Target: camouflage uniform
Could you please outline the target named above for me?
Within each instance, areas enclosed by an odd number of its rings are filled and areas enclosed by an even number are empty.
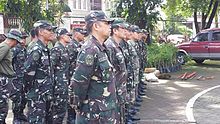
[[[67,46],[68,51],[70,56],[70,77],[72,76],[76,67],[76,61],[78,53],[81,47],[81,44],[75,40],[73,39]],[[68,108],[67,123],[68,124],[75,124],[76,114],[75,110],[69,105],[72,103],[68,103],[67,110]],[[69,90],[69,94],[70,98],[73,98],[74,97],[74,93],[70,87]]]
[[[25,97],[24,80],[24,63],[26,59],[27,54],[26,49],[27,48],[23,47],[19,44],[14,48],[12,49],[13,57],[12,61],[13,67],[15,71],[16,75],[16,79],[12,82],[14,87],[12,95],[13,96],[12,98],[13,104],[12,102],[12,107],[14,115],[15,118],[20,116],[24,114],[23,111],[25,108],[25,104],[26,106],[27,101]]]
[[[126,86],[127,84],[126,88],[127,86],[127,91],[130,91],[131,90],[133,86],[132,87],[133,82],[133,78],[134,76],[131,60],[131,54],[130,52],[132,51],[129,51],[129,44],[125,41],[123,40],[119,45],[121,46],[123,54],[124,54],[125,58],[125,62],[128,76],[127,75],[128,79],[127,77],[127,82]]]
[[[138,54],[136,50],[138,48],[134,48],[136,47],[136,45],[135,41],[131,40],[128,41],[129,47],[129,51],[131,51],[130,58],[131,56],[131,62],[134,75],[134,82],[133,86],[136,86],[139,82],[139,75],[140,63]]]
[[[69,65],[70,67],[69,55],[67,49],[59,42],[57,42],[54,47],[53,49],[52,47],[51,54],[52,62],[54,73],[54,89],[53,93],[56,98],[55,100],[54,98],[53,111],[53,123],[60,124],[61,124],[63,120],[66,113],[68,97],[68,93],[69,75]]]
[[[72,76],[74,71],[76,67],[76,61],[78,53],[82,45],[80,43],[73,39],[67,46],[68,52],[69,52],[70,60],[70,65],[71,63],[70,70],[70,76]]]
[[[113,77],[113,67],[109,60],[107,53],[108,53],[106,47],[98,42],[96,38],[92,36],[83,46],[78,56],[77,61],[77,66],[74,74],[71,81],[71,86],[74,90],[75,95],[79,97],[75,104],[78,106],[78,111],[76,124],[112,124],[116,122],[115,117],[115,109],[117,101],[116,96],[115,85],[115,81]]]
[[[38,40],[34,45],[33,48],[28,51],[29,55],[28,53],[27,59],[25,63],[25,82],[28,87],[27,97],[30,101],[30,105],[28,111],[28,115],[29,123],[33,124],[34,123],[39,123],[43,124],[47,122],[47,121],[51,119],[51,114],[49,119],[49,112],[51,105],[52,96],[53,82],[51,65],[50,60],[50,52],[48,48],[44,45],[42,41]]]
[[[117,98],[119,103],[118,114],[119,117],[117,117],[118,123],[123,123],[124,121],[124,111],[126,99],[127,91],[126,87],[127,79],[127,73],[125,61],[125,58],[122,52],[122,50],[118,43],[117,44],[111,36],[105,43],[106,45],[109,49],[111,51],[112,63],[116,71],[115,72],[116,86],[116,90]]]
[[[7,35],[7,38],[4,42],[0,43],[0,80],[0,89],[1,93],[0,98],[0,122],[1,124],[5,124],[5,120],[8,112],[8,99],[11,94],[12,88],[13,86],[11,82],[14,78],[15,73],[13,69],[12,62],[12,54],[10,50],[12,48],[6,43],[9,42],[20,42],[22,35],[20,31],[16,29],[11,29]],[[12,47],[14,47],[13,45]]]

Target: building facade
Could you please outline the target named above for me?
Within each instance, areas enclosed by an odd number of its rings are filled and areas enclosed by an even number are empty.
[[[67,28],[69,30],[70,30],[76,27],[83,27],[85,25],[84,18],[84,17],[92,11],[103,11],[109,16],[110,16],[110,12],[115,9],[116,1],[114,0],[68,0],[67,3],[67,4],[70,8],[72,12],[71,12],[64,14],[63,18],[64,24],[61,24],[61,26]]]

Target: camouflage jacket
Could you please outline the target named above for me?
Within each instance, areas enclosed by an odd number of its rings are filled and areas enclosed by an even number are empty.
[[[102,111],[105,111],[115,109],[117,100],[116,97],[115,81],[113,77],[114,76],[113,67],[109,60],[107,53],[107,49],[104,44],[102,45],[97,41],[95,37],[91,37],[88,42],[85,43],[82,48],[77,58],[77,66],[72,78],[71,83],[72,83],[71,87],[74,88],[74,93],[78,96],[78,100],[79,110],[82,112],[86,112],[93,113],[92,116],[98,114]]]
[[[27,59],[24,66],[25,66],[25,74],[24,76],[26,84],[27,82],[28,90],[27,97],[30,99],[34,99],[49,100],[52,98],[52,94],[53,78],[51,66],[50,57],[50,52],[48,48],[44,45],[42,41],[38,40],[34,45],[30,51],[28,51]]]
[[[27,53],[26,48],[23,47],[19,44],[17,44],[16,47],[12,48],[12,62],[13,68],[15,71],[17,77],[22,78],[24,77],[24,63],[26,59],[27,55]]]
[[[127,73],[125,61],[125,57],[123,53],[122,54],[122,50],[118,43],[115,42],[113,38],[110,37],[105,43],[105,44],[110,51],[112,59],[111,58],[112,62],[112,63],[116,71],[115,72],[116,84],[117,96],[120,103],[124,103],[125,102],[126,94],[127,90],[126,92]]]
[[[55,45],[51,50],[51,60],[53,68],[54,74],[54,93],[57,94],[68,95],[68,86],[70,78],[69,75],[69,68],[70,64],[69,55],[66,47],[64,46],[58,41]]]
[[[74,39],[67,45],[68,53],[69,51],[70,61],[70,65],[71,63],[70,68],[70,75],[71,77],[76,67],[76,62],[77,56],[80,50],[81,46],[81,44],[75,40]]]
[[[134,80],[132,85],[134,86],[139,83],[139,76],[140,64],[139,57],[137,51],[139,49],[135,48],[136,43],[135,42],[135,41],[130,40],[128,41],[129,47],[129,51],[131,51],[130,57],[131,55],[131,61],[133,72],[134,77],[133,78]]]

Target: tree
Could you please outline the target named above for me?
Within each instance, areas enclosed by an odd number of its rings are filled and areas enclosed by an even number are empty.
[[[46,6],[46,2],[47,0],[2,0],[0,3],[0,12],[2,12],[6,15],[10,17],[18,17],[20,18],[22,22],[22,26],[25,30],[26,31],[30,31],[34,22],[35,22],[38,20],[43,19],[51,21],[52,23],[56,23],[55,17],[58,17],[58,12],[59,13],[63,13],[63,8],[62,10],[63,5],[64,5],[62,0],[58,1],[60,2],[60,4],[56,1],[58,0],[48,0],[49,3],[49,6],[47,10]],[[60,18],[58,19],[62,18],[59,16]]]
[[[218,9],[219,1],[217,0],[167,0],[167,3],[165,7],[165,11],[168,16],[173,15],[178,16],[189,17],[193,16],[196,30],[197,33],[200,31],[198,30],[210,28],[211,25],[214,18],[216,14]],[[200,27],[198,17],[200,14],[201,16],[201,25]]]
[[[138,25],[139,27],[143,28],[147,28],[147,29],[152,31],[154,28],[154,26],[160,18],[159,17],[159,12],[157,8],[159,8],[162,2],[162,0],[119,0],[117,5],[116,10],[118,17],[120,17],[125,18],[127,22]]]

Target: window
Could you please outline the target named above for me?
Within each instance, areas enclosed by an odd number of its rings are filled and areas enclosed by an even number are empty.
[[[91,4],[91,10],[101,10],[102,8],[101,0],[90,0]]]
[[[197,42],[204,41],[208,41],[208,33],[202,33],[198,35],[194,38],[194,40],[192,41]]]
[[[76,0],[73,0],[73,9],[77,9],[76,6],[77,5]]]
[[[81,0],[78,0],[78,9],[81,9]]]
[[[220,41],[220,32],[214,32],[212,36],[212,41]]]
[[[87,4],[87,0],[83,0],[83,9],[86,10],[87,8],[86,9]]]

